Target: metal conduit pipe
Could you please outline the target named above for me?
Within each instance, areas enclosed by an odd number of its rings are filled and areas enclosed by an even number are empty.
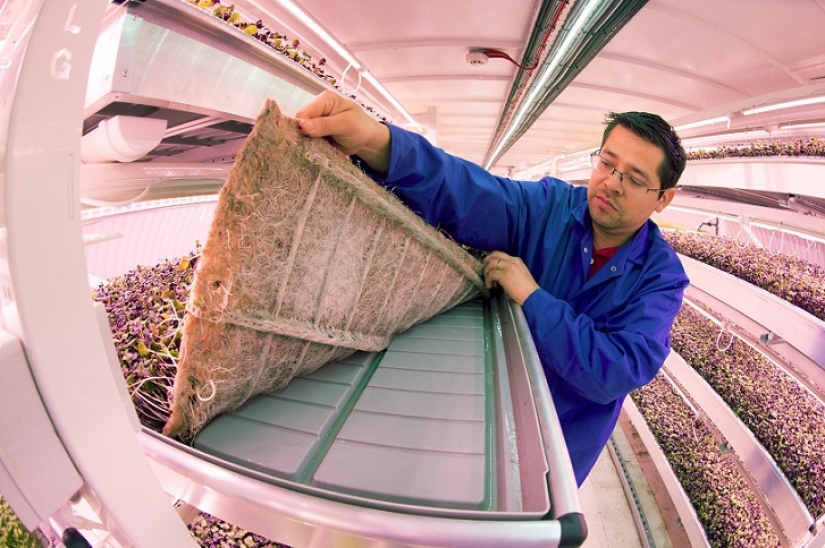
[[[574,21],[589,6],[588,2],[577,2],[572,6],[560,31],[538,69],[538,77],[534,79],[528,91],[532,91],[539,81],[544,80],[541,84],[541,89],[531,102],[522,116],[512,117],[508,121],[501,120],[494,139],[488,151],[485,165],[491,165],[500,157],[527,131],[550,104],[631,18],[646,4],[647,0],[612,0],[598,5],[577,36],[573,37],[567,51],[561,51],[566,35],[572,30],[569,22]],[[561,56],[554,69],[548,68],[557,56]],[[554,70],[548,78],[543,79],[542,75],[547,70]],[[501,139],[507,140],[500,146]],[[511,89],[511,97],[515,93]]]
[[[545,49],[549,38],[548,31],[552,32],[552,28],[557,25],[564,7],[575,2],[575,0],[543,0],[521,61],[522,66],[532,67],[541,61],[540,57]],[[534,71],[521,69],[517,71],[507,99],[502,110],[496,131],[491,142],[491,146],[498,141],[524,91],[527,87],[528,82]]]
[[[575,44],[575,49],[568,55],[564,64],[568,68],[557,74],[547,82],[539,99],[534,102],[523,124],[524,129],[515,133],[514,137],[523,133],[543,112],[547,107],[578,74],[601,50],[615,35],[643,6],[648,0],[635,0],[630,2],[626,1],[618,1],[606,6],[594,15],[590,29],[583,30],[581,34],[582,39]],[[558,40],[548,55],[555,55],[559,45]]]

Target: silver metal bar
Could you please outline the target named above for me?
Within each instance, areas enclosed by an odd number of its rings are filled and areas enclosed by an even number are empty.
[[[556,411],[532,337],[521,307],[509,299],[501,290],[496,297],[502,316],[503,328],[511,329],[518,344],[529,380],[532,394],[534,399],[546,456],[549,466],[548,483],[551,499],[551,515],[555,518],[568,515],[582,515],[581,505],[578,495],[578,490],[572,465]]]
[[[172,497],[218,516],[240,527],[294,546],[403,547],[459,547],[474,548],[481,546],[544,548],[561,545],[562,524],[555,520],[503,521],[446,518],[398,513],[343,503],[280,487],[233,471],[201,458],[193,451],[186,450],[157,434],[144,430],[138,438],[163,487]]]
[[[680,255],[679,257],[693,285],[713,296],[719,297],[722,301],[774,333],[805,354],[825,370],[825,322],[784,300],[720,270],[688,257]]]

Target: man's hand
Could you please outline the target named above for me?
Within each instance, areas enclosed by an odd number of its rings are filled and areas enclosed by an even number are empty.
[[[390,151],[390,130],[369,114],[358,104],[332,91],[324,91],[296,112],[295,116],[299,121],[299,127],[305,135],[312,137],[326,137],[340,150],[347,155],[357,155],[380,175],[386,175],[389,169]]]
[[[529,296],[539,287],[534,278],[520,258],[511,256],[499,251],[494,251],[482,260],[485,264],[483,272],[486,288],[491,289],[494,282],[498,282],[510,298],[521,306]]]

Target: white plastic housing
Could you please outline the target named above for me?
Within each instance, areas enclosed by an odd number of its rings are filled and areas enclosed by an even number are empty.
[[[161,142],[167,127],[167,121],[163,119],[144,118],[120,115],[100,122],[97,128],[83,136],[81,143],[81,158],[84,163],[132,162],[143,157],[154,149]]]

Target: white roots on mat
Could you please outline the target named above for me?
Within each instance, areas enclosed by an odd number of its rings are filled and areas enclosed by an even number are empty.
[[[386,348],[394,335],[485,291],[479,261],[410,211],[396,197],[372,181],[324,139],[309,139],[300,133],[295,120],[282,116],[274,101],[269,100],[238,155],[220,195],[212,225],[195,274],[184,323],[182,345],[173,392],[171,417],[163,433],[189,441],[209,420],[224,411],[235,409],[254,395],[271,392],[333,360],[342,358],[357,350],[376,351]]]

